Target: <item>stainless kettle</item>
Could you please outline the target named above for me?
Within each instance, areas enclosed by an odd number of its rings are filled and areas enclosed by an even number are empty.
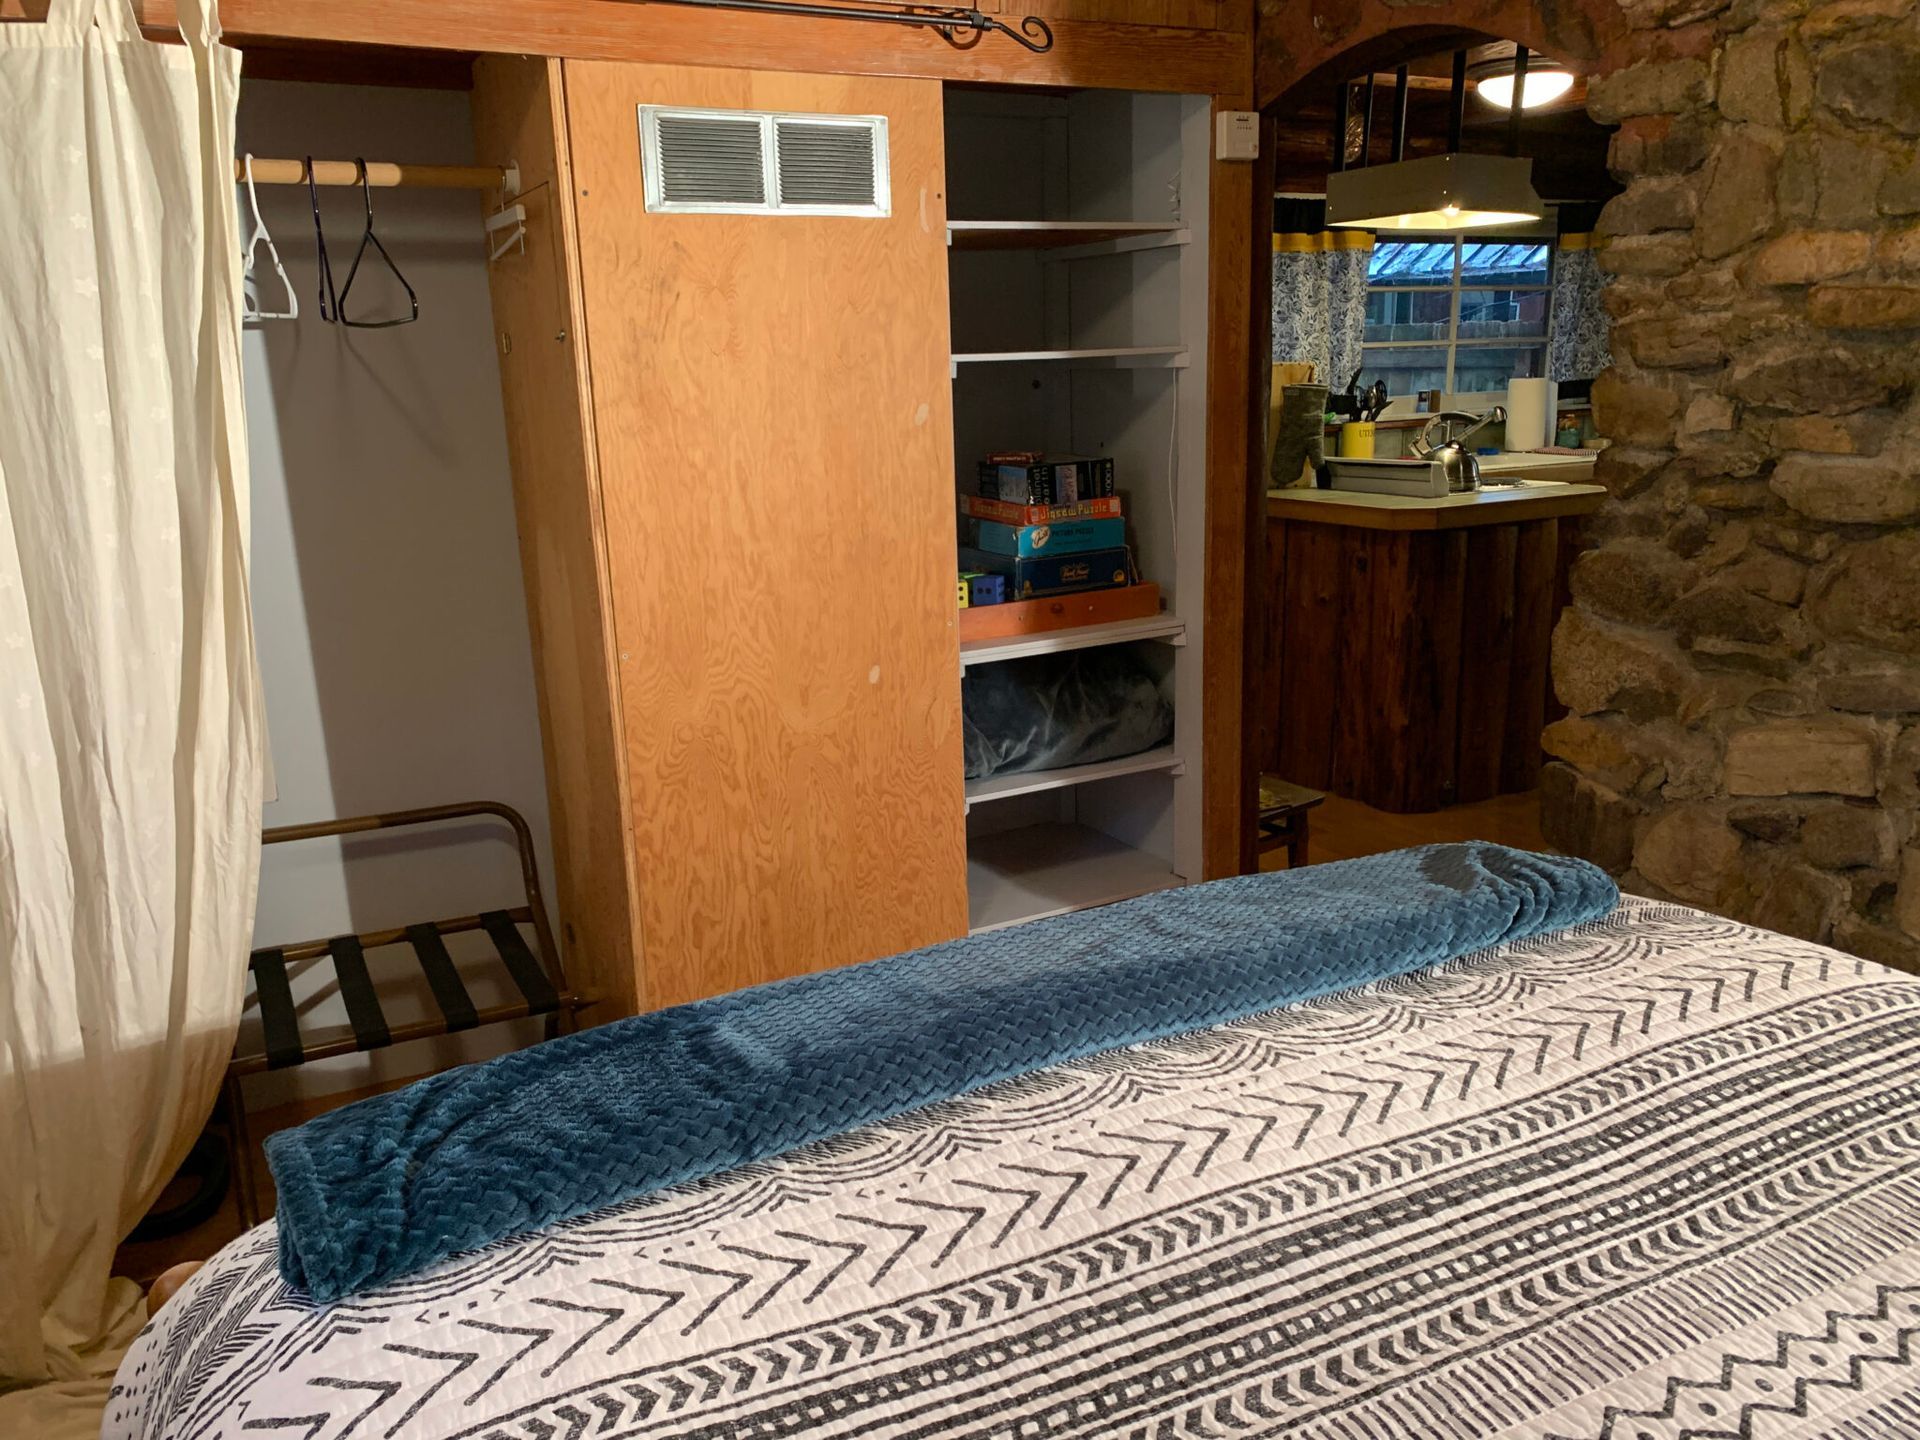
[[[1411,443],[1412,452],[1418,458],[1439,460],[1450,492],[1457,493],[1476,491],[1481,487],[1479,458],[1466,448],[1465,442],[1488,424],[1505,422],[1505,407],[1496,406],[1480,415],[1460,411],[1447,411],[1434,415]]]

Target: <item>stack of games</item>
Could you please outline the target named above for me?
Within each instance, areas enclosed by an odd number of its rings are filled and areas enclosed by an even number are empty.
[[[1159,612],[1158,587],[1138,582],[1111,457],[1057,456],[1025,451],[996,453],[978,464],[976,493],[960,497],[961,539],[957,593],[962,639],[980,640],[1153,616]]]
[[[1134,578],[1120,499],[1116,491],[1111,457],[1049,456],[1034,452],[1006,452],[990,456],[978,466],[978,494],[961,498],[962,512],[973,543],[960,553],[970,606],[1020,600],[1130,585]]]

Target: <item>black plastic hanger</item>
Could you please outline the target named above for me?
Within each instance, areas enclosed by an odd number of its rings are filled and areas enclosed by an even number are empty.
[[[335,305],[335,316],[340,324],[356,328],[388,328],[413,322],[419,318],[419,304],[416,294],[375,233],[369,177],[365,158],[356,157],[365,210],[365,230],[345,284],[340,290]],[[359,267],[370,244],[406,293],[410,306],[410,314],[377,320],[360,320],[346,317],[344,308]],[[322,254],[324,271],[324,247]]]
[[[305,160],[306,173],[316,238],[319,315],[326,323],[337,323],[339,316],[339,302],[334,290],[329,258],[324,237],[315,179],[313,158],[310,154]]]

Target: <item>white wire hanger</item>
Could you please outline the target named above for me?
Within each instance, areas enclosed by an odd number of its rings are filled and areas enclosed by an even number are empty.
[[[298,318],[299,311],[297,298],[260,211],[253,173],[253,157],[249,151],[244,157],[244,174],[253,220],[253,229],[246,248],[244,279],[249,283],[242,296],[244,321],[290,320]],[[254,289],[258,247],[263,241],[286,296],[287,309],[283,311],[266,311],[261,308]]]

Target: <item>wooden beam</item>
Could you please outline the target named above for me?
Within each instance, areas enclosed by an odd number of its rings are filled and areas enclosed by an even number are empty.
[[[1244,91],[1253,53],[1248,29],[1185,28],[1048,17],[1057,39],[1052,50],[1039,56],[993,35],[960,49],[931,32],[827,19],[715,11],[626,0],[239,0],[225,0],[220,11],[228,42],[245,49],[251,42],[301,41],[730,67],[796,72],[902,76],[985,83],[1129,89],[1192,94],[1236,94]],[[144,30],[158,39],[178,28],[174,0],[134,0]],[[0,20],[39,19],[47,0],[0,0]]]

